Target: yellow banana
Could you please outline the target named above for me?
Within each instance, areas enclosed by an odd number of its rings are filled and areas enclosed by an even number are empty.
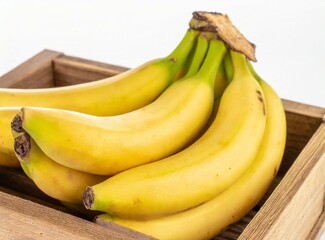
[[[265,81],[259,80],[260,84],[265,96],[267,113],[266,128],[260,149],[254,161],[247,171],[232,185],[223,192],[211,200],[199,206],[180,213],[171,215],[156,219],[144,221],[138,220],[123,219],[105,214],[97,216],[94,221],[99,224],[105,226],[109,222],[113,222],[146,234],[162,240],[174,240],[178,239],[197,240],[211,239],[219,233],[229,225],[237,221],[250,211],[261,199],[268,189],[278,170],[283,156],[286,138],[286,121],[283,107],[281,101],[278,96],[270,86]],[[187,201],[184,197],[183,201]]]
[[[166,57],[149,61],[138,67],[115,76],[100,80],[76,85],[53,88],[33,89],[18,89],[0,88],[0,107],[17,106],[31,106],[50,107],[71,110],[101,116],[116,115],[128,112],[142,107],[152,102],[172,83],[177,72],[183,65],[195,43],[199,32],[194,30],[189,29],[182,40],[172,53]]]
[[[12,119],[13,119],[18,112],[19,112],[20,108],[16,107],[0,107],[0,166],[13,167],[19,167],[20,165],[18,160],[14,153],[13,146],[14,143],[11,131],[11,127],[10,127]]]
[[[235,70],[233,79],[221,97],[218,112],[212,124],[205,134],[189,147],[178,153],[165,159],[122,172],[101,183],[88,188],[84,195],[84,203],[86,208],[103,211],[115,216],[126,218],[149,219],[186,210],[208,201],[227,188],[246,171],[253,161],[261,142],[264,133],[266,121],[264,98],[261,88],[248,69],[245,56],[239,53],[231,51]]]
[[[210,42],[209,53],[203,65],[195,76],[176,81],[154,102],[140,109],[122,115],[106,117],[101,117],[57,109],[25,107],[22,110],[22,126],[40,147],[49,157],[65,166],[96,174],[111,175],[132,167],[157,160],[176,152],[194,138],[207,121],[213,108],[213,85],[218,66],[226,49],[223,42],[216,40]],[[198,48],[207,46],[208,41],[201,35]],[[202,55],[199,56],[202,61]],[[16,118],[20,122],[19,117]]]
[[[11,155],[0,152],[0,166],[11,167],[12,167],[16,168],[20,166],[19,162],[15,156],[11,156]]]
[[[86,187],[90,184],[96,184],[108,178],[105,176],[91,174],[68,168],[59,164],[52,160],[44,154],[26,132],[16,135],[14,142],[17,156],[26,175],[36,184],[38,188],[46,194],[58,200],[70,203],[82,203],[82,196]]]
[[[215,91],[214,89],[215,98],[220,98],[228,85],[228,82],[227,77],[225,71],[224,64],[222,63],[219,68],[216,76],[215,83]]]

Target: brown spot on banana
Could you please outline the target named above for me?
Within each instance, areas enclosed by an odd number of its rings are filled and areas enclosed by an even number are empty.
[[[176,61],[176,59],[177,58],[173,57],[169,59],[171,61],[169,62],[175,63]]]
[[[256,90],[258,96],[258,100],[262,103],[263,113],[265,116],[266,114],[266,110],[264,98],[263,99],[262,92],[260,90]]]

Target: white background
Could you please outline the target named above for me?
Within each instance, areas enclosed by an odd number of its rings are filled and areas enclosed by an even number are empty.
[[[150,59],[165,56],[174,48],[184,34],[192,12],[198,10],[215,11],[227,14],[233,22],[249,40],[256,44],[256,53],[258,62],[255,66],[260,75],[274,87],[281,97],[300,102],[325,107],[325,0],[319,0],[308,1],[302,0],[279,0],[269,1],[247,0],[243,1],[227,0],[223,1],[187,0],[160,1],[138,0],[99,1],[71,0],[67,1],[59,0],[52,1],[32,0],[0,0],[0,76],[27,59],[45,48],[64,52],[66,54],[129,67],[135,67]]]
[[[255,68],[262,77],[271,84],[282,98],[318,106],[325,108],[325,0],[308,1],[304,0],[279,0],[267,1],[251,0],[239,1],[231,0],[217,1],[195,0],[162,0],[158,1],[140,0],[135,1],[129,0],[108,1],[100,0],[87,1],[83,0],[58,0],[52,1],[32,0],[26,1],[10,0],[0,0],[0,76],[43,49],[50,49],[63,52],[69,55],[130,67],[136,67],[147,60],[167,55],[177,44],[183,36],[186,30],[193,11],[200,10],[221,12],[227,14],[233,22],[249,40],[256,44],[256,54],[258,61]]]

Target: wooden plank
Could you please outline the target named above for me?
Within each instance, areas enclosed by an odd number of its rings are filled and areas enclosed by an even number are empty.
[[[302,150],[306,145],[312,136],[316,131],[323,121],[322,118],[325,114],[325,108],[316,107],[316,106],[307,105],[287,100],[283,100],[283,104],[286,112],[287,128],[287,136],[286,147],[284,155],[285,162],[284,160],[281,166],[278,174],[284,175],[288,170],[296,159]]]
[[[117,240],[131,240],[138,239],[149,240],[153,238],[129,229],[123,227],[116,224],[111,224],[111,226],[106,228],[72,215],[44,206],[24,199],[13,196],[4,192],[0,192],[0,239],[27,239],[58,240],[75,239],[82,240],[91,239],[102,240],[106,239]]]
[[[286,111],[300,115],[303,115],[311,117],[311,118],[322,119],[325,113],[325,108],[307,104],[301,103],[298,102],[285,99],[282,99],[282,102],[284,107]]]
[[[53,85],[52,64],[52,60],[59,56],[63,54],[55,51],[48,50],[44,50],[28,60],[23,63],[11,71],[0,77],[0,87],[13,88],[37,88],[52,87]]]
[[[321,215],[318,219],[310,234],[307,239],[310,240],[320,240],[322,234],[325,234],[325,194],[324,196],[324,200],[323,207],[324,205],[323,211]]]
[[[61,56],[60,58],[56,58],[53,62],[54,70],[54,76],[55,86],[63,86],[98,80],[116,75],[129,69],[124,67],[114,65],[97,62],[69,56]]]
[[[239,239],[282,239],[291,240],[306,239],[310,233],[317,220],[323,211],[324,205],[325,173],[325,124],[323,123],[308,143],[297,159],[266,203],[259,211],[240,236]]]

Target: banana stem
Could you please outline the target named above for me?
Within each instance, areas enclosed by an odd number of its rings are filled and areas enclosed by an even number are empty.
[[[197,38],[200,32],[195,30],[189,29],[188,29],[185,35],[181,41],[178,45],[167,57],[167,58],[172,64],[171,68],[171,72],[174,76],[175,75],[182,65],[185,63],[188,56],[193,47],[196,43]]]
[[[231,50],[230,49],[230,53],[233,67],[234,71],[233,79],[237,78],[241,78],[243,76],[252,75],[248,67],[247,62],[246,56],[244,54]]]
[[[193,58],[188,71],[184,77],[184,79],[185,79],[194,75],[198,72],[206,55],[208,47],[208,42],[207,38],[203,35],[200,35],[198,38],[196,47]]]
[[[225,70],[225,73],[227,78],[228,84],[232,81],[233,77],[234,70],[233,67],[231,57],[229,52],[227,52],[224,57],[223,61]]]
[[[206,57],[201,68],[200,69],[197,75],[199,78],[203,78],[207,79],[207,81],[213,85],[214,85],[216,75],[223,58],[226,52],[226,47],[223,41],[217,40],[218,39],[214,39],[210,41],[209,46],[208,52]]]

